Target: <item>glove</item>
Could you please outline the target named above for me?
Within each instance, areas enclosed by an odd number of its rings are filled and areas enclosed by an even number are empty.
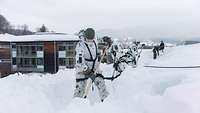
[[[80,74],[85,74],[89,73],[89,71],[88,66],[84,65],[79,65],[77,68],[77,72]]]
[[[83,71],[87,71],[88,70],[88,66],[84,65],[83,67]]]
[[[93,75],[93,71],[92,73],[91,70],[88,68],[82,72],[84,75]]]

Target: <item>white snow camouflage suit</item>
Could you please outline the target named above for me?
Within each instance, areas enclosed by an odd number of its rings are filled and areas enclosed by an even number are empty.
[[[74,93],[74,97],[78,97],[83,98],[85,91],[87,80],[87,78],[92,76],[91,71],[91,70],[95,71],[97,68],[97,73],[98,75],[102,75],[102,71],[97,67],[98,61],[98,54],[99,52],[97,46],[96,41],[92,40],[94,41],[81,41],[77,44],[76,51],[76,66],[75,64],[76,70],[76,84]],[[101,100],[104,100],[109,94],[106,88],[105,82],[102,76],[96,76],[93,80],[94,83],[97,87],[99,94]],[[89,73],[88,71],[89,69]]]

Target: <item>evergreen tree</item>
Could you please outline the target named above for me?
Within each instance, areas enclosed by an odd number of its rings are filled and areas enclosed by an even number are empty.
[[[47,27],[43,24],[41,28],[39,28],[39,32],[48,32],[48,31]]]

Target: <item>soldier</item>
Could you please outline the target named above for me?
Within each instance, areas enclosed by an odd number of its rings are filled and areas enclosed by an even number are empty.
[[[95,37],[95,31],[91,28],[87,28],[83,33],[81,37],[82,38],[84,38],[77,44],[76,51],[76,66],[75,64],[76,70],[76,85],[74,95],[74,97],[86,98],[84,94],[85,94],[87,81],[90,77],[92,80],[92,81],[97,87],[99,91],[99,95],[102,102],[103,102],[105,98],[109,95],[108,91],[107,91],[103,75],[102,76],[102,72],[98,66],[100,53],[98,49]],[[94,73],[95,71],[96,73],[96,74]]]
[[[153,59],[156,59],[157,57],[157,50],[155,45],[152,52],[153,52]]]
[[[160,45],[160,49],[158,50],[162,50],[160,51],[164,52],[164,49],[165,45],[163,41],[161,41]]]

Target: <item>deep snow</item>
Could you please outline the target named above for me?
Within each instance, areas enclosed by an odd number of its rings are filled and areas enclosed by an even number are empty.
[[[200,77],[199,75],[200,69],[155,69],[142,67],[145,65],[174,66],[181,66],[200,65],[200,51],[200,43],[195,45],[174,47],[172,48],[167,48],[164,54],[161,54],[157,60],[152,60],[152,53],[149,49],[143,51],[137,68],[128,67],[118,79],[113,82],[107,81],[106,82],[110,95],[102,104],[99,100],[97,90],[90,92],[88,99],[83,99],[73,98],[73,93],[75,81],[74,70],[61,70],[56,74],[39,74],[35,73],[27,74],[14,74],[0,80],[0,113],[200,113]],[[104,75],[108,76],[112,74],[112,65],[107,65],[103,64],[101,66],[104,71]]]

